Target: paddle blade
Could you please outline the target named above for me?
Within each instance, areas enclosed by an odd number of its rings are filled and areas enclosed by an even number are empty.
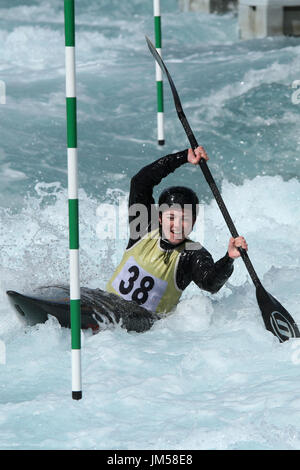
[[[165,73],[168,79],[174,99],[175,105],[177,112],[182,112],[182,108],[181,104],[180,99],[173,81],[164,62],[154,46],[150,40],[147,36],[145,36],[147,44],[151,53],[164,73]]]
[[[271,331],[275,336],[277,336],[280,342],[283,342],[292,338],[296,338],[300,337],[300,333],[296,323],[295,322],[292,317],[282,305],[270,294],[263,288],[260,284],[256,289],[256,295],[257,299],[263,318],[265,325],[267,330]]]
[[[174,83],[166,66],[164,62],[154,46],[147,36],[145,36],[149,49],[151,53],[164,73],[165,73],[168,79],[171,89],[173,96],[175,107],[179,118],[185,131],[192,148],[195,149],[198,145],[197,141],[188,122],[182,107],[181,102]]]

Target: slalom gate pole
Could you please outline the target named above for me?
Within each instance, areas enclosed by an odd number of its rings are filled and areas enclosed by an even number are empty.
[[[68,173],[68,199],[69,221],[69,243],[70,265],[70,305],[71,327],[72,367],[72,398],[78,400],[82,398],[81,374],[81,318],[80,295],[79,256],[79,235],[78,186],[77,153],[77,114],[76,91],[75,54],[75,9],[74,0],[64,0],[65,38],[65,55],[66,77],[66,103],[67,137]]]
[[[157,97],[157,126],[158,144],[163,146],[165,142],[164,137],[164,114],[163,91],[163,75],[162,71],[160,67],[156,61],[156,75]],[[161,21],[160,4],[160,0],[153,0],[154,14],[155,45],[157,52],[161,55],[162,42],[161,39]]]

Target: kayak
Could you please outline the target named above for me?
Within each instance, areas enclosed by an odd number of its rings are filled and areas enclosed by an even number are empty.
[[[83,287],[81,290],[81,329],[85,330],[90,329],[95,333],[117,324],[129,331],[143,332],[149,330],[153,324],[159,317],[151,312],[131,301],[127,301],[112,293],[106,292],[100,289],[92,289]],[[68,286],[48,286],[38,288],[36,292],[29,294],[25,294],[10,290],[6,292],[8,296],[10,303],[14,308],[20,318],[25,321],[27,325],[34,325],[46,322],[50,316],[55,317],[62,327],[70,328],[70,291]]]

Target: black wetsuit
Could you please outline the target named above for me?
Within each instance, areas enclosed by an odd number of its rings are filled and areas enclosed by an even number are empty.
[[[142,306],[131,300],[126,300],[114,293],[98,289],[80,288],[81,298],[82,328],[91,328],[95,331],[106,329],[111,324],[120,323],[122,327],[129,331],[143,332],[148,330],[161,316],[148,310]],[[153,188],[164,178],[182,165],[187,162],[187,150],[166,156],[143,168],[131,180],[129,204],[130,237],[127,248],[131,247],[144,235],[158,224],[158,213],[152,210],[152,219],[155,218],[154,227],[150,224],[151,220],[151,209],[154,205]],[[215,263],[209,252],[199,244],[196,248],[185,247],[180,254],[176,272],[176,284],[182,291],[193,281],[202,289],[212,293],[217,292],[224,284],[232,273],[233,269],[233,261],[227,254]],[[35,299],[10,291],[10,297],[18,311],[29,320],[31,324],[40,323],[46,321],[49,314],[55,316],[62,326],[70,326],[69,299],[70,290],[68,286],[52,286],[63,290],[56,293],[41,292]],[[137,230],[132,231],[132,226],[137,220],[137,216],[131,215],[130,208],[136,204],[140,204],[147,208],[145,220],[139,219],[141,223],[139,238],[135,236]],[[175,246],[160,238],[159,242],[166,255],[174,250]],[[58,298],[57,304],[52,300],[53,296]]]
[[[215,293],[219,291],[231,275],[233,271],[233,259],[229,257],[228,252],[219,260],[215,264],[210,253],[203,247],[199,243],[199,249],[185,249],[180,255],[176,276],[176,282],[178,287],[183,290],[193,281],[198,287],[211,293]],[[144,204],[148,209],[148,219],[142,222],[144,226],[140,228],[141,234],[155,227],[155,221],[151,220],[151,208],[155,203],[153,196],[153,188],[161,182],[161,180],[187,162],[188,149],[177,153],[168,155],[159,159],[143,168],[132,178],[131,183],[129,201],[129,207],[135,204]],[[161,238],[159,243],[164,250],[171,250],[176,247]],[[136,238],[130,238],[127,248],[131,247],[139,240]],[[130,226],[134,221],[133,215],[128,217]]]
[[[82,328],[91,328],[95,331],[106,329],[110,324],[121,323],[122,327],[129,331],[143,332],[148,330],[161,316],[146,309],[132,300],[126,300],[114,293],[98,289],[80,288],[82,302],[81,309],[82,317],[81,324]],[[158,214],[152,210],[152,214],[156,219],[151,226],[151,209],[154,205],[153,192],[154,186],[159,184],[161,180],[183,164],[187,162],[187,150],[158,159],[158,160],[140,170],[132,179],[130,191],[129,207],[130,238],[127,248],[131,247],[144,235],[158,224]],[[180,290],[184,290],[192,280],[202,289],[212,293],[217,292],[224,284],[233,272],[233,261],[228,254],[215,263],[209,252],[199,244],[199,249],[184,248],[179,257],[176,274],[176,283]],[[50,298],[44,297],[41,291],[40,298],[23,296],[12,291],[8,292],[11,301],[18,312],[32,324],[40,323],[46,321],[49,314],[55,316],[62,326],[70,326],[69,300],[70,290],[68,286],[51,286],[60,289],[57,294],[51,294]],[[139,238],[133,237],[138,230],[133,231],[131,224],[135,222],[137,216],[130,215],[130,207],[136,204],[141,204],[147,208],[145,220],[141,220],[140,234]],[[173,245],[160,238],[159,242],[167,256],[177,245]],[[58,298],[57,302],[53,301],[53,296]],[[46,296],[50,295],[46,290]]]
[[[129,201],[129,214],[130,236],[127,248],[131,247],[144,235],[149,231],[158,226],[158,213],[152,210],[155,204],[153,196],[153,188],[160,183],[162,179],[187,162],[187,150],[169,155],[159,159],[143,168],[132,178],[131,183]],[[176,273],[176,282],[179,289],[184,290],[193,280],[200,288],[215,294],[224,284],[233,272],[233,260],[227,254],[215,263],[211,255],[205,248],[198,244],[197,249],[184,249],[180,255]],[[103,291],[98,290],[97,320],[104,323],[113,321],[122,322],[122,326],[129,331],[143,332],[149,329],[161,316],[148,310],[132,301],[126,300],[113,293]],[[134,224],[139,214],[132,215],[130,210],[136,203],[148,207],[146,219],[139,219],[139,224]],[[160,238],[161,247],[166,251],[166,256],[175,246]],[[141,236],[136,237],[137,230]],[[138,231],[136,225],[140,225]],[[151,219],[154,214],[155,220]]]

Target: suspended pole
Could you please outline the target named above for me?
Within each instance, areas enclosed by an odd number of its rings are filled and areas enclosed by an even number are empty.
[[[81,322],[80,299],[79,255],[79,229],[78,206],[77,143],[77,115],[76,92],[75,55],[75,9],[74,0],[64,0],[65,36],[65,53],[66,75],[66,102],[67,136],[68,172],[68,198],[69,220],[69,243],[70,265],[70,304],[71,326],[72,368],[72,398],[78,400],[82,398],[81,374]]]
[[[157,96],[157,125],[158,145],[164,145],[165,142],[164,137],[164,115],[163,92],[163,78],[162,71],[156,61],[156,74]],[[157,51],[161,56],[161,21],[160,4],[160,0],[153,0],[154,12],[154,19],[155,41],[155,46]]]

